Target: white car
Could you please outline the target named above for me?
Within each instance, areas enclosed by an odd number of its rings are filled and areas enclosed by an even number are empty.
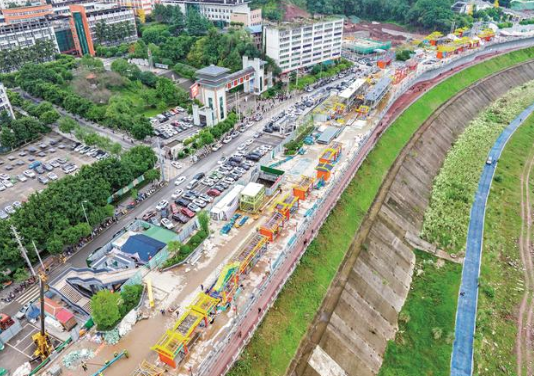
[[[12,206],[16,209],[18,209],[22,207],[22,203],[20,201],[16,201],[12,203]]]
[[[222,142],[225,144],[227,144],[232,141],[232,137],[228,136],[224,138]]]
[[[6,188],[3,184],[0,184],[0,191],[4,191]]]
[[[26,170],[23,173],[26,177],[30,178],[34,178],[36,176],[34,171],[30,170]]]
[[[183,168],[183,165],[175,161],[171,162],[171,165],[177,169],[179,169]]]
[[[51,172],[47,174],[47,176],[50,180],[54,181],[58,179],[58,178],[57,174],[56,174],[52,172]]]
[[[10,176],[6,174],[2,173],[1,175],[0,173],[0,180],[6,180],[10,179]]]
[[[237,150],[241,152],[242,151],[244,151],[247,147],[248,146],[244,143],[240,145]]]
[[[160,222],[160,225],[170,230],[176,226],[173,223],[173,222],[166,218],[162,218]]]
[[[250,146],[254,141],[253,139],[249,139],[244,143],[248,146]]]
[[[6,180],[2,181],[2,183],[6,188],[10,188],[13,187],[13,183],[9,180]]]
[[[17,179],[21,182],[23,182],[27,181],[27,177],[22,174],[18,174],[20,175],[17,175]]]
[[[213,186],[215,183],[215,181],[209,178],[206,178],[201,181],[201,182],[204,186],[205,185],[209,187]]]
[[[161,201],[157,204],[156,209],[161,211],[162,210],[166,208],[169,204],[168,202],[169,201],[163,200]]]
[[[181,176],[177,178],[176,177],[174,184],[177,186],[184,182],[186,179],[186,177],[185,176]]]
[[[171,197],[173,198],[171,199],[176,199],[182,195],[184,191],[183,189],[178,189],[176,190],[175,190]]]
[[[228,158],[226,157],[222,157],[217,163],[218,165],[222,165],[226,163],[228,160]]]

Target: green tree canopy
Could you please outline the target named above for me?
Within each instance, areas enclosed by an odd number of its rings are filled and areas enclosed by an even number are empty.
[[[99,330],[105,330],[110,329],[120,320],[121,316],[119,309],[119,303],[120,295],[107,290],[102,290],[92,296],[91,305],[92,316]]]

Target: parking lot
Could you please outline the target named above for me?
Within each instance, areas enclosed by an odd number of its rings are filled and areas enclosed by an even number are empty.
[[[191,216],[207,206],[218,196],[218,192],[223,195],[233,187],[236,182],[246,177],[249,172],[257,162],[244,157],[255,150],[263,156],[279,144],[283,138],[277,135],[261,133],[258,137],[245,139],[239,134],[228,143],[235,143],[239,145],[237,155],[242,155],[242,162],[238,163],[228,160],[233,155],[225,156],[224,152],[217,168],[208,171],[198,172],[204,174],[193,188],[188,189],[188,185],[195,176],[183,176],[184,180],[180,179],[177,185],[172,181],[176,188],[173,195],[165,198],[166,204],[161,202],[145,212],[141,218],[148,220],[158,225],[166,225],[177,232],[188,220],[187,216],[183,214],[183,208],[189,208]],[[171,208],[173,204],[176,212],[174,218]],[[168,221],[160,222],[166,217]],[[192,203],[197,207],[188,205]],[[161,211],[162,206],[166,209]]]
[[[192,122],[193,121],[192,117],[187,114],[184,109],[177,107],[175,109],[165,112],[151,119],[151,120],[156,136],[163,140],[163,144],[166,145],[174,141],[182,141],[199,132],[200,127],[194,126]]]
[[[35,344],[33,343],[32,336],[39,331],[37,327],[25,321],[21,323],[23,327],[22,331],[19,333],[8,342],[2,352],[2,367],[6,368],[8,371],[13,372],[22,364],[29,361],[34,358],[33,354],[36,348]],[[50,335],[53,346],[56,347],[61,343],[58,339]]]
[[[89,164],[97,160],[93,157],[87,156],[71,150],[74,142],[63,138],[52,132],[49,136],[43,138],[39,141],[28,145],[9,154],[0,157],[0,190],[0,214],[0,218],[5,217],[2,213],[6,213],[6,207],[8,207],[7,214],[17,207],[20,203],[26,201],[32,193],[45,189],[47,182],[59,179],[66,175],[64,168],[69,171],[66,166],[73,165],[79,168],[83,165]],[[34,166],[40,163],[41,169]]]

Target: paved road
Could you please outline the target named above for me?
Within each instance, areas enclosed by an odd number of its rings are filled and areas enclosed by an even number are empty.
[[[496,141],[489,154],[494,163],[485,165],[481,176],[473,205],[471,211],[467,239],[465,260],[463,265],[462,278],[456,316],[455,338],[451,362],[451,376],[471,376],[473,371],[473,346],[476,327],[476,317],[478,297],[478,283],[481,262],[485,213],[487,200],[499,157],[506,144],[515,131],[534,110],[534,104],[532,104],[510,123]]]

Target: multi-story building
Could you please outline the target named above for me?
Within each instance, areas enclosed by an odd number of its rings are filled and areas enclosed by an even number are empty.
[[[0,9],[6,9],[11,7],[9,6],[22,7],[28,5],[28,1],[31,5],[42,5],[46,4],[46,0],[29,0],[31,1],[25,0],[0,0]]]
[[[115,4],[119,5],[133,8],[135,13],[141,18],[152,13],[154,6],[157,1],[155,0],[100,0],[106,3]]]
[[[53,42],[55,52],[59,52],[55,36],[54,30],[49,20],[45,18],[38,18],[26,22],[0,25],[0,51],[7,51],[19,48],[26,48],[35,45],[38,40],[49,40]]]
[[[31,20],[48,16],[53,15],[54,13],[52,5],[47,4],[41,5],[3,9],[1,10],[0,23],[4,23],[9,24],[25,22]]]
[[[254,10],[249,10],[244,12],[242,11],[237,11],[232,13],[230,19],[230,23],[237,23],[241,24],[246,27],[261,26],[262,24],[262,13],[261,9],[256,9]]]
[[[272,58],[282,70],[285,73],[298,69],[309,67],[322,62],[341,58],[343,31],[343,18],[327,18],[320,20],[311,20],[298,23],[285,23],[277,25],[265,25],[263,29],[263,45],[266,55]]]
[[[248,22],[252,20],[250,16],[251,11],[248,5],[249,0],[160,0],[160,4],[167,5],[180,6],[182,13],[186,14],[188,9],[192,7],[196,8],[198,12],[210,20],[216,22],[223,22],[227,24],[232,21],[232,14],[236,13],[241,14],[245,14],[245,21]],[[254,22],[257,20],[258,15],[255,11]],[[259,14],[261,24],[261,11]]]
[[[137,32],[135,22],[135,16],[132,8],[121,6],[109,7],[111,8],[88,11],[81,5],[71,5],[70,8],[71,13],[69,22],[76,50],[82,55],[88,54],[95,55],[95,44],[107,46],[133,42],[137,40]]]
[[[1,82],[0,85],[0,112],[7,111],[12,118],[14,118],[14,113],[5,88],[3,84]]]

